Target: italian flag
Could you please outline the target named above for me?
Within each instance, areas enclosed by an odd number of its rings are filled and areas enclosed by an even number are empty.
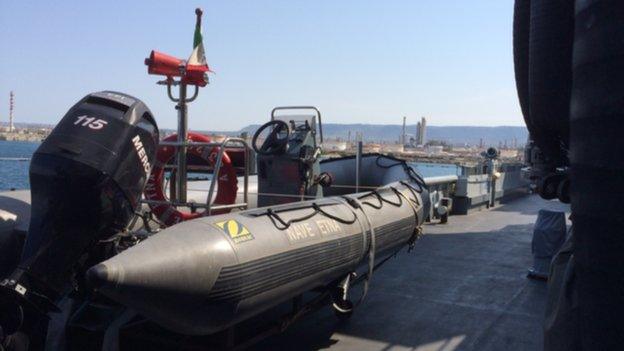
[[[206,66],[207,68],[207,63],[203,43],[203,38],[201,32],[201,17],[202,13],[201,9],[196,9],[197,20],[194,35],[193,50],[191,55],[188,60],[188,65],[199,66]]]
[[[203,87],[207,85],[209,81],[206,72],[211,72],[207,64],[201,31],[201,22],[202,10],[198,8],[196,11],[197,21],[194,36],[193,51],[187,62],[185,75],[182,80],[186,83]]]

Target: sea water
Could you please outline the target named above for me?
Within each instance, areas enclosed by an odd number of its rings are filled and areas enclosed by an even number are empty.
[[[29,188],[29,182],[28,171],[32,155],[40,144],[36,142],[10,141],[0,141],[0,190],[19,189],[25,189]]]
[[[0,191],[14,189],[29,189],[28,171],[31,157],[34,152],[40,144],[35,142],[7,141],[0,141]],[[450,175],[455,175],[459,174],[460,170],[458,166],[451,164],[444,164],[415,162],[410,164],[424,177],[430,177]]]

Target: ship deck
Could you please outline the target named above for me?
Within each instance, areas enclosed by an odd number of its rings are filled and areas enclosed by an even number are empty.
[[[273,336],[254,346],[253,350],[446,350],[540,350],[542,346],[542,325],[547,288],[546,283],[526,278],[526,273],[532,262],[531,249],[532,228],[539,210],[543,208],[568,212],[570,207],[555,201],[545,201],[534,195],[520,198],[492,209],[474,212],[467,215],[450,217],[448,224],[427,224],[424,229],[426,235],[417,243],[415,250],[410,253],[403,252],[379,269],[373,277],[367,298],[356,310],[350,320],[340,323],[328,306],[306,317],[281,334]]]

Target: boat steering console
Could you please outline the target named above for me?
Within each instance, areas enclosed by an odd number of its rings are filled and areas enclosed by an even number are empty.
[[[271,112],[271,120],[260,127],[255,133],[252,140],[252,147],[257,154],[258,180],[258,207],[267,206],[305,200],[322,196],[322,190],[319,184],[320,169],[319,158],[321,150],[322,136],[322,129],[320,112],[315,107],[307,106],[277,107]],[[261,135],[265,135],[263,143],[259,145],[262,140]],[[320,143],[316,138],[320,134]]]

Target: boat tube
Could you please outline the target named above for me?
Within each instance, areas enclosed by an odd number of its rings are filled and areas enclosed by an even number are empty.
[[[166,229],[135,246],[90,269],[87,276],[98,291],[169,329],[184,334],[205,335],[217,332],[309,290],[335,285],[364,263],[381,259],[414,242],[420,233],[420,227],[429,212],[428,195],[423,183],[413,178],[413,170],[404,162],[374,154],[362,164],[372,168],[362,170],[380,179],[396,180],[372,191],[266,207],[230,214],[200,218],[179,224]],[[325,164],[333,169],[334,182],[349,186],[353,176],[347,171],[354,158],[328,160]],[[336,192],[346,192],[347,187],[340,187]]]

